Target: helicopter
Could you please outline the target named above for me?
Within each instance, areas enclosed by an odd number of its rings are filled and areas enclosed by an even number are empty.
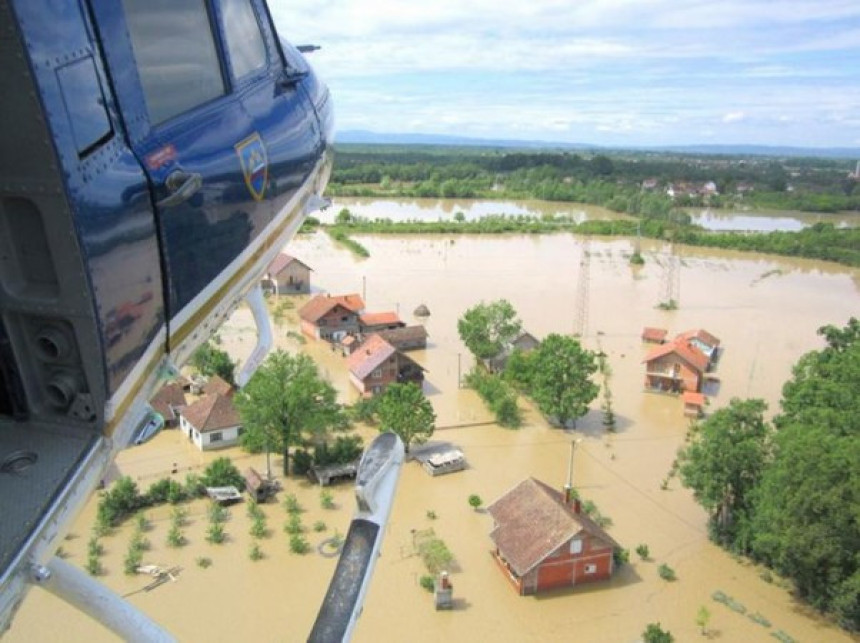
[[[323,195],[333,163],[334,117],[330,93],[304,57],[315,45],[295,47],[280,37],[264,0],[0,0],[0,59],[2,63],[0,170],[0,633],[8,628],[30,585],[66,585],[67,600],[100,590],[51,557],[60,539],[117,454],[149,420],[148,399],[244,300],[257,321],[257,345],[236,380],[245,384],[271,345],[271,331],[259,284],[266,267],[300,227],[306,216],[328,204]],[[144,639],[164,638],[157,626],[112,603],[121,636],[137,630]],[[385,447],[397,465],[396,444]]]

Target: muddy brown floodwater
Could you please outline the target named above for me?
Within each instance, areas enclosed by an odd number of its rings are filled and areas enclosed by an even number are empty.
[[[711,611],[711,637],[723,641],[770,641],[778,629],[804,642],[853,640],[778,587],[759,578],[761,571],[708,542],[705,514],[675,479],[665,491],[660,488],[687,430],[679,399],[642,393],[642,326],[661,326],[673,333],[702,326],[721,339],[725,350],[717,370],[720,382],[709,409],[724,407],[733,396],[765,398],[773,413],[793,363],[805,352],[822,346],[815,330],[823,324],[843,324],[860,310],[858,270],[818,262],[705,249],[680,248],[680,309],[670,312],[655,309],[664,288],[665,247],[643,241],[644,267],[629,267],[630,241],[591,239],[585,345],[608,353],[619,430],[608,436],[601,427],[598,399],[575,433],[551,428],[525,403],[525,425],[517,431],[496,427],[472,391],[457,388],[458,371],[465,373],[472,363],[456,334],[456,320],[471,304],[503,297],[511,300],[531,334],[571,333],[577,320],[583,239],[572,236],[360,236],[371,257],[360,261],[319,233],[295,240],[287,250],[312,267],[314,288],[337,293],[365,291],[368,310],[398,310],[407,322],[418,304],[428,305],[429,348],[413,354],[427,370],[425,389],[438,415],[435,439],[461,447],[471,465],[463,472],[432,479],[413,461],[404,467],[376,572],[355,635],[355,641],[635,641],[648,622],[659,622],[681,641],[699,640],[695,613],[703,604]],[[248,519],[242,506],[233,507],[225,545],[205,543],[205,506],[200,502],[191,505],[191,523],[184,529],[190,543],[179,550],[165,547],[168,509],[153,510],[146,562],[183,567],[176,581],[142,593],[146,581],[121,573],[131,526],[105,538],[104,581],[185,641],[305,641],[336,562],[313,551],[303,556],[291,554],[282,529],[287,514],[279,504],[265,505],[271,534],[260,542],[266,558],[256,563],[249,559]],[[611,581],[535,597],[518,597],[491,559],[490,515],[470,509],[467,496],[477,493],[488,504],[529,475],[560,488],[565,483],[570,442],[575,435],[585,438],[575,452],[575,485],[611,519],[610,535],[632,551],[640,542],[649,545],[652,561],[631,560]],[[6,638],[10,641],[113,640],[101,627],[40,590],[32,590]],[[165,431],[149,443],[120,454],[115,472],[135,476],[143,487],[178,463],[180,478],[220,454],[199,454],[174,431]],[[457,609],[436,613],[431,596],[417,585],[423,567],[413,552],[413,531],[432,527],[457,558],[451,572]],[[333,487],[337,509],[321,509],[318,487],[291,478],[284,485],[299,497],[306,537],[313,547],[334,530],[345,533],[353,507],[348,486]],[[342,359],[320,344],[295,340],[295,307],[276,332],[279,347],[310,352],[346,402],[354,400]],[[236,358],[249,354],[254,341],[250,313],[240,308],[220,332],[225,345]],[[62,549],[71,562],[83,566],[95,507],[90,501]],[[719,589],[746,607],[744,616],[710,598]],[[240,464],[265,469],[263,458],[233,451]],[[660,562],[674,567],[678,580],[667,583],[656,574]],[[748,618],[758,613],[772,624],[768,628]],[[194,561],[204,555],[213,565],[203,570]],[[311,529],[316,521],[325,521],[325,532]]]

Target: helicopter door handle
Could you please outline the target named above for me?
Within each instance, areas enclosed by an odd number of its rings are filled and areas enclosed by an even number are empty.
[[[169,175],[165,181],[164,185],[170,194],[157,202],[157,206],[162,208],[173,207],[188,200],[201,189],[203,182],[201,174],[197,173],[191,173],[180,170],[176,170]]]

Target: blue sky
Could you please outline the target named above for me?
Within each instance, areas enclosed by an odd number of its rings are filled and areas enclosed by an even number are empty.
[[[860,0],[528,0],[430,0],[422,3],[405,0],[268,0],[281,35],[295,44],[314,43],[323,47],[308,58],[333,91],[338,129],[398,133],[406,132],[568,142],[617,146],[700,144],[755,144],[815,147],[860,147]]]

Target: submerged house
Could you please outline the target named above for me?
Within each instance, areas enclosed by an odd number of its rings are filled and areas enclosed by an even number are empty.
[[[392,383],[413,382],[421,386],[424,379],[424,370],[421,366],[388,343],[378,335],[372,335],[356,350],[347,359],[350,382],[366,397],[381,393]]]
[[[424,326],[417,325],[380,331],[377,334],[390,344],[400,351],[406,351],[420,349],[426,349],[428,334]]]
[[[302,332],[311,337],[328,341],[338,341],[348,334],[357,334],[360,330],[359,317],[365,306],[361,296],[357,294],[335,296],[327,295],[316,295],[299,310]]]
[[[359,316],[360,332],[364,334],[370,334],[375,332],[400,328],[407,326],[399,317],[396,312],[391,311],[387,312],[372,313],[368,312]]]
[[[621,547],[604,530],[582,511],[579,501],[550,487],[530,476],[486,508],[496,524],[490,535],[495,545],[494,557],[501,570],[520,595],[534,594],[548,590],[569,587],[610,578],[614,570],[614,551]]]
[[[677,338],[671,342],[656,346],[646,356],[643,361],[646,365],[646,369],[644,385],[646,390],[676,393],[687,391],[700,392],[704,375],[708,367],[709,361],[707,356],[684,340]]]
[[[528,332],[523,331],[507,345],[494,357],[484,360],[484,365],[490,372],[497,373],[504,370],[510,356],[516,351],[529,352],[533,351],[540,345],[540,341]]]
[[[262,286],[278,294],[298,294],[310,292],[310,278],[311,268],[298,259],[285,253],[279,253],[268,267],[263,279]]]
[[[237,444],[240,436],[243,431],[239,415],[233,404],[232,397],[215,393],[211,393],[203,396],[196,402],[189,406],[182,412],[180,420],[180,427],[184,434],[201,450],[208,450],[222,448]]]
[[[187,401],[185,395],[185,390],[181,381],[172,381],[162,386],[149,402],[152,407],[164,420],[165,426],[170,427],[174,427],[178,425],[179,421],[179,414],[187,405]]]
[[[698,350],[708,358],[708,368],[713,367],[719,355],[720,345],[720,340],[708,332],[703,329],[696,329],[679,334],[676,339],[685,341],[694,348]]]

